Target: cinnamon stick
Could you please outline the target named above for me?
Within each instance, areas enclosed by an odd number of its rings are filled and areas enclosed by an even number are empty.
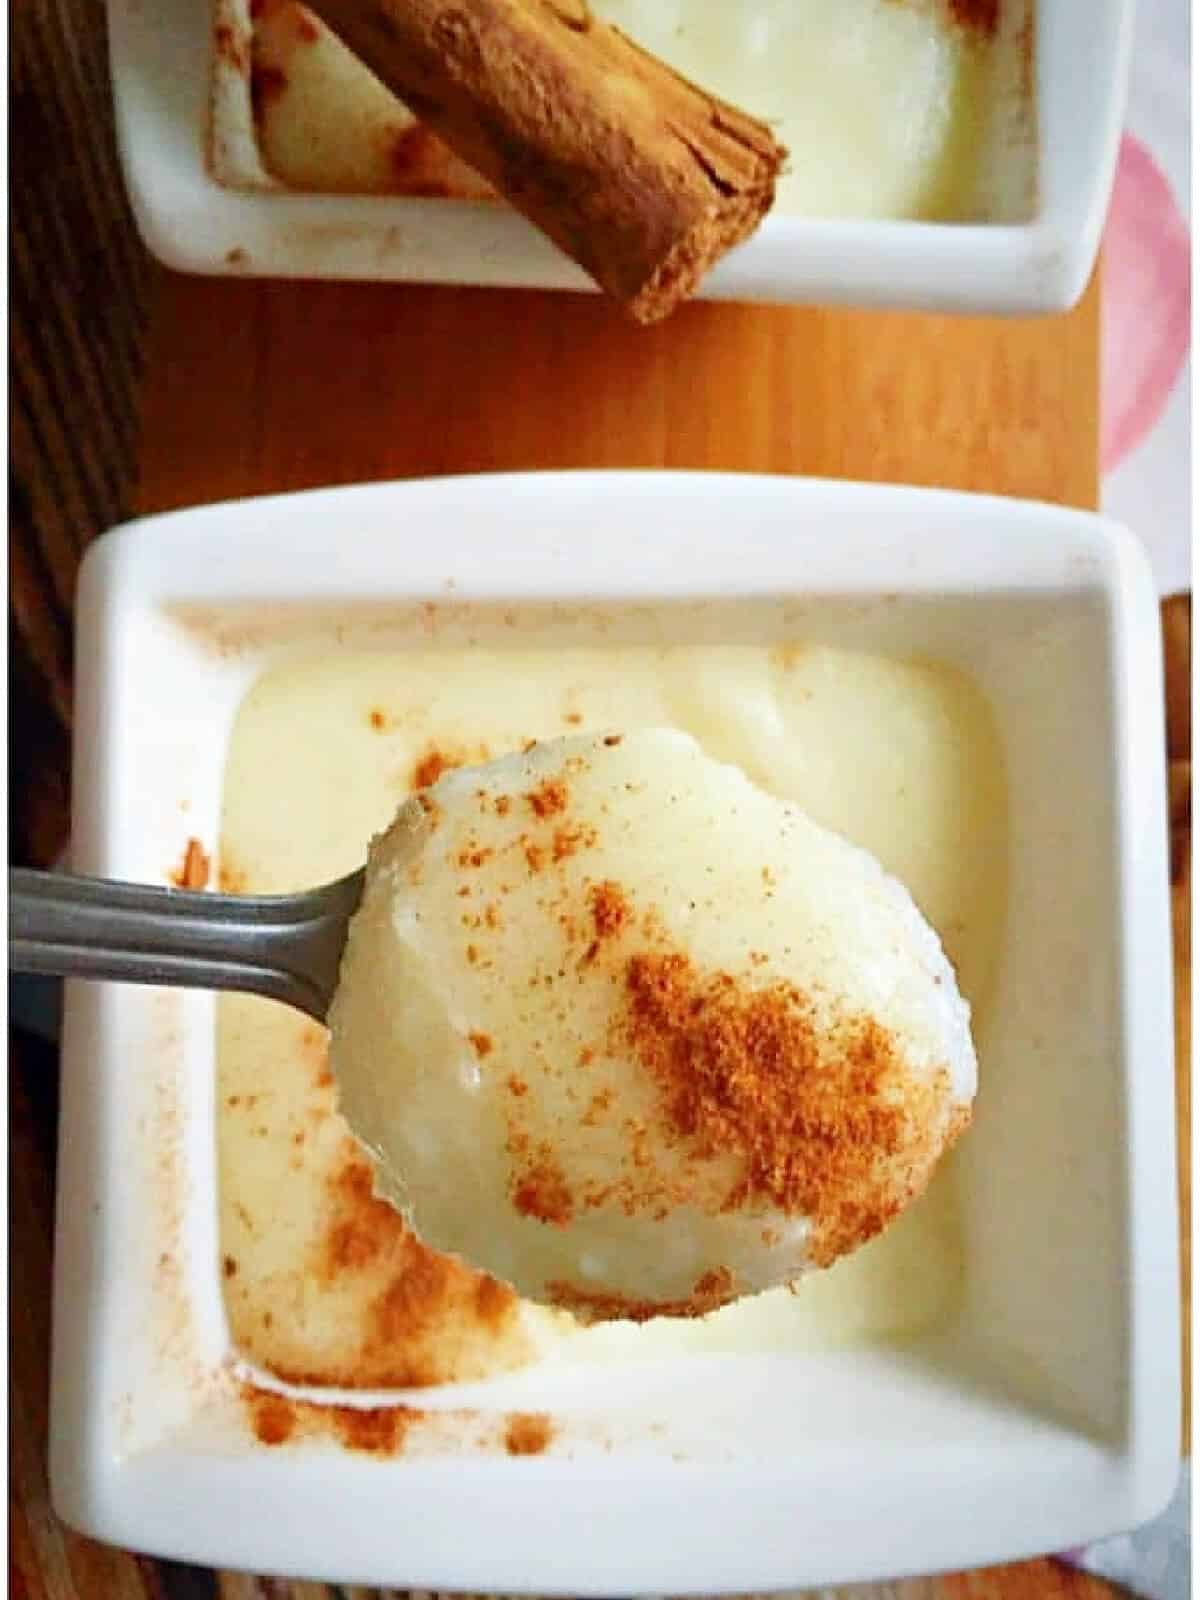
[[[705,93],[590,12],[585,0],[309,0],[311,7],[411,110],[551,238],[640,323],[659,321],[690,295],[717,260],[752,232],[773,202],[776,179],[786,154],[765,123]]]

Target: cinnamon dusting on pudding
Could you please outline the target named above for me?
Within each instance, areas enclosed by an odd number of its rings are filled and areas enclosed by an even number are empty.
[[[733,1275],[725,1266],[709,1270],[699,1277],[687,1299],[656,1301],[645,1299],[640,1300],[603,1289],[592,1291],[562,1282],[549,1285],[551,1302],[586,1321],[623,1320],[640,1323],[664,1316],[692,1318],[707,1315],[736,1297],[737,1291]]]
[[[578,825],[573,827],[560,827],[555,831],[552,849],[552,858],[555,863],[561,862],[581,850],[593,847],[597,843],[598,835],[597,830],[589,825]]]
[[[464,764],[462,759],[454,757],[435,747],[430,749],[418,760],[413,769],[410,780],[410,787],[414,790],[420,790],[432,787],[445,772],[457,769]]]
[[[916,1194],[939,1148],[967,1125],[970,1108],[952,1106],[949,1072],[943,1067],[924,1080],[909,1071],[897,1042],[872,1017],[847,1017],[834,1033],[817,1023],[813,1004],[796,985],[782,980],[761,987],[727,972],[702,973],[683,953],[669,950],[637,953],[626,966],[624,1039],[658,1084],[662,1114],[672,1137],[689,1142],[703,1157],[730,1150],[741,1158],[743,1176],[725,1200],[724,1210],[767,1204],[785,1215],[811,1218],[810,1259],[820,1267],[877,1234]]]
[[[621,886],[609,878],[593,886],[588,891],[588,902],[597,939],[603,940],[616,937],[630,923],[632,916],[631,906]]]
[[[564,1172],[553,1147],[548,1143],[543,1143],[532,1156],[525,1159],[514,1174],[512,1193],[512,1205],[520,1215],[560,1227],[572,1222],[575,1210],[573,1197]],[[522,1148],[522,1142],[518,1139],[513,1141],[514,1153]]]
[[[256,1358],[278,1378],[294,1384],[351,1388],[420,1387],[484,1377],[520,1364],[526,1347],[516,1294],[505,1285],[451,1257],[438,1254],[419,1241],[393,1207],[374,1193],[371,1169],[345,1135],[345,1160],[328,1178],[322,1228],[315,1241],[306,1284],[316,1306],[326,1294],[340,1309],[319,1341],[309,1336],[306,1359],[304,1329],[296,1326],[296,1311],[272,1320],[257,1340]],[[358,1431],[355,1448],[365,1448],[363,1431],[377,1425],[352,1408],[346,1423]],[[241,1284],[240,1274],[228,1288]]]
[[[568,786],[563,780],[548,778],[526,796],[527,802],[536,816],[543,819],[566,810],[569,798]]]

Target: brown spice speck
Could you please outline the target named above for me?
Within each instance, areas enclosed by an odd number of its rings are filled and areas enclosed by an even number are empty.
[[[451,756],[435,747],[430,749],[415,764],[410,777],[410,787],[414,790],[421,790],[432,786],[445,772],[459,768],[463,765],[462,761]]]
[[[252,1385],[243,1385],[242,1394],[256,1439],[269,1446],[279,1446],[300,1435],[331,1435],[346,1448],[370,1453],[395,1455],[401,1453],[409,1428],[425,1419],[426,1413],[406,1406],[360,1407],[345,1405],[328,1406],[309,1401],[296,1400]]]
[[[597,938],[603,940],[615,937],[629,924],[632,912],[621,886],[612,880],[604,880],[591,886],[588,892],[588,901]]]
[[[529,792],[526,797],[533,812],[541,819],[560,813],[566,809],[569,798],[567,784],[561,779],[551,779],[547,778],[535,789]]]
[[[595,829],[588,824],[572,827],[560,827],[555,832],[553,840],[553,859],[556,863],[568,858],[582,849],[591,848],[596,844],[598,835]]]
[[[406,1434],[413,1424],[423,1419],[424,1414],[418,1410],[400,1406],[363,1408],[347,1406],[327,1407],[329,1417],[339,1440],[346,1448],[376,1454],[392,1455],[401,1452]]]
[[[223,1256],[222,1265],[223,1276],[227,1279],[234,1277],[238,1269],[238,1264],[235,1258],[227,1254]]]
[[[512,1195],[514,1208],[522,1215],[557,1226],[567,1226],[574,1216],[573,1199],[564,1173],[551,1146],[543,1143],[538,1153],[517,1176]]]
[[[508,1454],[514,1456],[526,1456],[539,1454],[546,1450],[553,1436],[553,1426],[550,1418],[545,1413],[514,1413],[509,1417],[505,1432],[505,1448]]]
[[[481,846],[476,841],[460,850],[455,858],[458,866],[465,869],[470,868],[477,869],[483,866],[494,855],[494,850],[490,847]]]
[[[431,829],[436,829],[441,821],[442,813],[440,808],[427,791],[419,791],[415,798],[428,819]]]
[[[376,731],[383,731],[387,726],[387,718],[384,712],[378,708],[371,708],[368,714],[368,722],[372,729]]]
[[[615,734],[611,734],[604,737],[603,742],[605,746],[611,748],[620,745],[623,740],[623,735]]]
[[[179,889],[202,890],[207,886],[210,875],[210,859],[198,839],[193,837],[188,839],[181,861],[168,875],[170,882]]]
[[[355,1159],[341,1169],[332,1185],[333,1210],[322,1246],[320,1276],[327,1282],[348,1271],[362,1271],[386,1251],[398,1244],[405,1232],[403,1220],[393,1208],[374,1194],[371,1170],[366,1163]]]
[[[726,1267],[717,1267],[699,1277],[687,1298],[661,1301],[640,1300],[605,1290],[584,1290],[567,1283],[555,1282],[548,1285],[548,1295],[552,1304],[571,1311],[584,1321],[627,1320],[640,1324],[658,1316],[695,1317],[709,1314],[735,1297],[736,1284],[732,1273]]]
[[[469,1039],[478,1057],[482,1059],[489,1055],[493,1051],[494,1043],[490,1035],[485,1033],[472,1031],[469,1035]]]
[[[269,1446],[277,1446],[286,1442],[295,1431],[297,1420],[296,1407],[288,1398],[264,1390],[252,1390],[249,1399],[252,1425],[256,1436],[260,1442]]]

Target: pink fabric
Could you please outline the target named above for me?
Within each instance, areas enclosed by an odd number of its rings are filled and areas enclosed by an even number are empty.
[[[1122,142],[1113,198],[1105,233],[1102,311],[1101,464],[1107,473],[1143,440],[1162,412],[1185,359],[1190,341],[1190,234],[1161,169],[1143,143],[1127,134]]]

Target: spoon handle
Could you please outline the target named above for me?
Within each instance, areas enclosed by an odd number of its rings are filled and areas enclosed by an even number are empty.
[[[292,1005],[323,1021],[335,984],[347,919],[357,901],[362,875],[319,890],[287,896],[247,897],[194,892],[16,868],[9,871],[9,968],[16,972],[252,992]]]

